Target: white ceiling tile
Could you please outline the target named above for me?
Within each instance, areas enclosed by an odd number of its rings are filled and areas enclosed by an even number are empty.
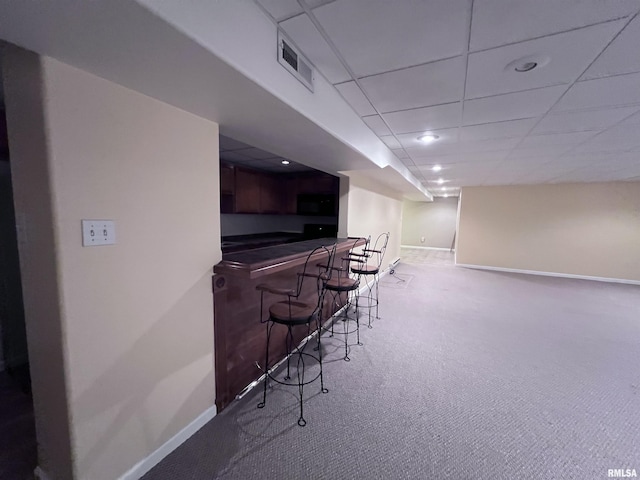
[[[576,80],[620,29],[624,21],[619,21],[596,25],[590,27],[487,50],[469,55],[465,98],[474,98],[518,91],[547,86],[570,83]],[[517,72],[511,63],[526,57],[530,57],[539,62],[539,66],[528,72]]]
[[[469,125],[534,117],[544,114],[557,100],[562,94],[566,88],[565,86],[554,86],[539,89],[471,100],[466,100],[464,104],[463,125]]]
[[[235,150],[249,148],[251,146],[244,143],[222,135],[219,135],[219,151]]]
[[[561,113],[551,113],[543,118],[536,126],[532,133],[539,134],[573,132],[595,130],[603,130],[619,122],[626,117],[637,111],[639,107],[616,107],[618,108],[588,110],[575,112]]]
[[[316,68],[333,84],[346,81],[351,79],[351,77],[338,58],[333,52],[320,33],[315,27],[307,15],[299,15],[283,22],[279,24],[300,50],[303,55],[307,57]]]
[[[536,148],[555,145],[563,145],[574,146],[585,141],[594,136],[598,132],[589,131],[587,132],[575,132],[538,135],[531,135],[523,139],[521,143],[518,145],[518,149]]]
[[[329,3],[335,0],[304,0],[304,3],[310,7],[311,8],[315,8],[323,4]]]
[[[388,113],[382,115],[389,125],[393,132],[397,134],[447,128],[458,126],[460,119],[460,102],[447,104]]]
[[[622,169],[612,169],[605,165],[603,166],[590,166],[573,170],[562,175],[560,175],[553,179],[552,183],[589,182],[616,181],[623,181],[632,178],[640,172],[640,170]]]
[[[619,106],[640,103],[640,73],[629,74],[578,82],[572,86],[566,94],[554,108],[554,111],[563,111],[584,109],[591,108],[599,108]]]
[[[427,151],[434,151],[443,145],[454,143],[458,141],[458,128],[449,128],[451,129],[430,130],[428,132],[439,136],[438,140],[427,144],[418,140],[419,134],[415,133],[396,135],[403,147],[411,147]]]
[[[597,161],[586,161],[582,162],[582,166],[597,166],[614,170],[627,170],[635,168],[640,170],[640,157],[634,153],[626,153],[620,154],[610,153],[606,155],[602,155]]]
[[[470,12],[470,0],[450,0],[438,2],[374,0],[339,0],[313,10],[315,16],[357,76],[369,75],[458,55],[462,53],[466,47],[466,26]]]
[[[391,135],[387,136],[381,136],[380,138],[389,148],[394,149],[398,149],[403,147],[397,139],[394,136]]]
[[[599,134],[575,149],[576,153],[585,152],[605,152],[624,151],[634,149],[640,147],[640,130],[637,125],[625,125],[616,126]]]
[[[360,79],[360,83],[369,96],[374,106],[381,112],[389,112],[411,108],[449,103],[460,100],[463,89],[465,61],[463,57],[454,58],[380,74]]]
[[[503,163],[501,160],[493,160],[495,161],[475,162],[468,162],[444,164],[442,166],[442,170],[436,173],[431,170],[431,166],[421,166],[421,168],[425,174],[434,175],[444,178],[460,178],[489,173]]]
[[[375,134],[379,136],[386,135],[391,135],[392,133],[379,115],[375,115],[371,116],[363,117],[364,122],[368,125]]]
[[[640,71],[640,55],[638,55],[638,45],[640,45],[640,16],[637,16],[622,32],[588,69],[583,76],[584,79],[588,79]]]
[[[460,132],[460,141],[469,141],[493,139],[520,137],[526,135],[536,122],[535,118],[524,119],[490,123],[461,127]]]
[[[443,166],[454,164],[474,163],[485,164],[483,163],[501,162],[509,152],[507,149],[503,151],[479,152],[474,154],[464,153],[453,153],[445,155],[431,155],[427,156],[421,155],[421,152],[415,151],[416,156],[414,158],[416,165],[430,165],[439,164]]]
[[[640,111],[637,112],[637,113],[626,119],[622,122],[621,121],[621,125],[640,125]],[[640,107],[635,107],[636,109]]]
[[[350,81],[342,84],[336,85],[336,88],[345,99],[360,116],[365,116],[375,114],[377,113],[371,104],[354,81]]]
[[[404,149],[400,148],[402,149],[392,149],[393,153],[397,156],[396,157],[402,160],[403,159],[407,159],[410,157],[409,156]]]
[[[513,179],[511,183],[513,185],[521,185],[534,184],[547,183],[551,181],[555,178],[560,174],[566,173],[566,171],[560,172],[553,172],[546,170],[535,170],[524,174]]]
[[[280,20],[296,14],[302,13],[303,11],[302,7],[298,4],[297,0],[257,0],[269,13],[273,18],[279,21]]]
[[[472,51],[520,41],[569,30],[626,16],[636,12],[638,8],[637,0],[604,1],[600,0],[533,0],[474,0],[473,19],[471,31],[470,47]]]
[[[514,147],[519,139],[502,139],[500,140],[491,140],[472,142],[458,142],[438,144],[429,149],[417,147],[406,147],[408,152],[414,160],[427,156],[448,155],[458,155],[458,162],[462,162],[483,161],[489,159],[504,158],[506,152]]]
[[[475,154],[481,152],[489,152],[507,150],[516,146],[519,140],[518,138],[508,138],[506,139],[492,139],[467,142],[459,142],[457,145],[457,151],[460,153],[470,153]]]
[[[531,145],[527,148],[516,148],[508,156],[509,159],[543,158],[555,158],[567,152],[574,147],[571,145],[545,145],[542,143],[538,146]]]

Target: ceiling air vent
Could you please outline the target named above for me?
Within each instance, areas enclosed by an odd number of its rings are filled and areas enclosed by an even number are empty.
[[[279,30],[278,35],[278,62],[291,73],[310,90],[313,92],[313,69],[310,63],[292,44]]]

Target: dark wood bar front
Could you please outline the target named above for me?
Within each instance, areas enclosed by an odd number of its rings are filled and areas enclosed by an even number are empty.
[[[258,284],[265,283],[279,287],[294,288],[297,281],[297,273],[301,271],[309,253],[318,246],[330,247],[337,241],[336,262],[354,245],[354,239],[324,238],[222,255],[224,259],[214,267],[213,271],[216,402],[218,412],[224,408],[249,384],[260,377],[263,373],[257,365],[264,367],[266,344],[266,325],[260,321],[260,292],[255,289]],[[286,355],[285,342],[286,329],[273,328],[271,339],[271,350],[270,366]],[[316,280],[306,281],[301,297],[303,301],[316,299]],[[266,293],[264,299],[265,307],[262,320],[267,316],[269,305],[282,300],[282,296]],[[294,334],[296,343],[307,335],[307,326],[295,327]],[[326,259],[326,254],[318,254],[310,263],[316,273],[316,265]],[[323,312],[323,321],[333,314],[333,307],[328,300]]]

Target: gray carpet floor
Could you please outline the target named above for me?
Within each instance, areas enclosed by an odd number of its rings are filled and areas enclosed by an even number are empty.
[[[361,327],[363,346],[351,345],[350,362],[343,361],[343,337],[323,338],[325,384],[330,393],[320,394],[317,381],[305,389],[306,428],[298,427],[296,389],[277,386],[269,390],[265,409],[255,408],[262,394],[259,387],[223,411],[146,475],[146,480],[187,479],[605,479],[611,468],[640,468],[640,287],[627,285],[472,270],[452,266],[451,256],[437,261],[403,263],[381,281],[381,318],[371,328]]]

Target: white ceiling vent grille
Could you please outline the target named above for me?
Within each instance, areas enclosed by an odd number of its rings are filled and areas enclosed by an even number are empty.
[[[313,68],[310,63],[288,39],[279,30],[278,35],[278,60],[280,64],[292,74],[311,91],[313,92],[313,81],[314,73]]]

